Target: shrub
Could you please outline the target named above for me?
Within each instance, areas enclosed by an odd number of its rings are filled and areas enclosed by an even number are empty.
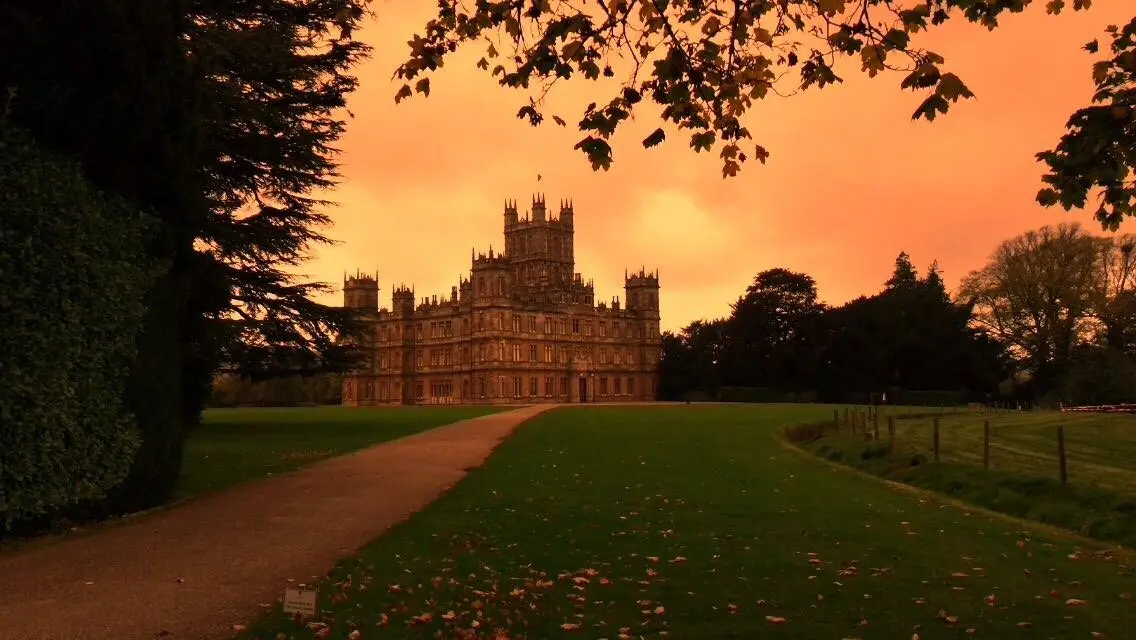
[[[135,341],[144,310],[143,298],[155,275],[144,259],[149,219],[118,200],[99,193],[84,180],[76,164],[36,149],[29,137],[0,121],[0,319],[0,495],[0,520],[6,525],[101,496],[126,476],[139,441],[133,419],[123,408],[124,387],[136,350]]]

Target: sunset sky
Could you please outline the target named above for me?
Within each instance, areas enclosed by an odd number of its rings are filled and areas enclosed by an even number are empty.
[[[557,86],[547,109],[570,122],[566,130],[550,123],[536,129],[514,117],[525,95],[500,88],[474,64],[484,53],[475,46],[455,57],[432,79],[432,94],[395,105],[393,71],[407,54],[406,40],[433,14],[434,3],[379,0],[363,36],[376,50],[359,71],[361,85],[349,106],[355,115],[341,143],[344,181],[328,198],[339,204],[330,213],[336,224],[329,234],[342,244],[319,249],[304,271],[317,279],[340,283],[344,270],[379,272],[382,306],[389,306],[392,284],[413,284],[419,297],[446,293],[470,267],[470,249],[502,248],[502,201],[513,197],[526,210],[535,191],[543,192],[550,204],[569,196],[575,202],[577,271],[595,280],[598,301],[622,296],[624,268],[660,269],[663,329],[678,329],[695,319],[722,316],[757,272],[781,266],[813,275],[824,302],[837,303],[881,289],[900,250],[906,250],[920,269],[937,259],[950,286],[981,265],[999,240],[1043,224],[1075,219],[1094,226],[1087,213],[1042,209],[1033,202],[1042,172],[1033,155],[1057,142],[1069,113],[1089,100],[1091,56],[1079,48],[1111,23],[1126,22],[1133,15],[1131,0],[1097,0],[1089,12],[1047,16],[1041,2],[1022,15],[1008,16],[994,33],[959,21],[914,41],[939,52],[977,95],[933,123],[909,119],[921,96],[898,89],[902,75],[846,73],[844,85],[755,105],[745,123],[772,155],[765,166],[749,161],[737,178],[722,179],[717,154],[696,154],[687,147],[689,134],[671,135],[664,145],[647,151],[638,142],[659,124],[646,109],[613,140],[615,163],[610,171],[593,173],[585,157],[571,148],[581,136],[573,127],[586,103],[610,98],[610,87],[582,80]]]

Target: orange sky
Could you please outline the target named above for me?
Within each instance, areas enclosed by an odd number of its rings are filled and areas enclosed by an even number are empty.
[[[1130,0],[1098,0],[1089,12],[1048,17],[1040,3],[1022,15],[1008,16],[994,33],[959,22],[915,41],[940,53],[977,95],[934,123],[909,120],[921,97],[898,89],[901,75],[846,73],[843,86],[757,104],[745,123],[771,154],[768,166],[747,163],[737,178],[722,180],[717,154],[693,154],[683,133],[648,151],[638,142],[659,124],[647,111],[614,138],[615,162],[611,171],[593,173],[585,157],[571,148],[581,135],[572,126],[586,102],[610,98],[610,88],[583,80],[558,86],[550,104],[570,125],[533,128],[514,117],[524,95],[503,89],[473,65],[483,52],[471,49],[455,57],[432,80],[432,95],[394,105],[392,72],[406,55],[406,40],[430,17],[435,3],[381,0],[363,38],[375,46],[374,56],[359,70],[361,86],[349,105],[355,115],[341,143],[344,183],[327,197],[336,202],[330,234],[340,245],[320,249],[303,271],[318,279],[340,283],[343,270],[379,271],[382,306],[389,306],[391,284],[413,284],[419,297],[446,293],[469,268],[470,249],[502,248],[502,203],[509,196],[526,208],[537,189],[552,203],[571,196],[576,206],[576,270],[595,280],[598,301],[621,295],[624,268],[660,269],[663,329],[678,329],[694,319],[722,316],[758,271],[782,266],[813,275],[823,300],[834,304],[881,288],[899,251],[907,250],[920,270],[937,258],[951,286],[983,261],[1000,240],[1034,227],[1071,218],[1093,225],[1087,214],[1042,209],[1032,202],[1042,172],[1032,155],[1056,143],[1068,114],[1089,99],[1091,57],[1079,47],[1102,34],[1106,24],[1126,21],[1133,15]]]

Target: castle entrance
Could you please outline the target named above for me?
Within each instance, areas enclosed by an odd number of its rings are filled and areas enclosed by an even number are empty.
[[[583,403],[587,402],[588,394],[588,390],[587,377],[582,375],[578,378],[579,392],[579,402]]]

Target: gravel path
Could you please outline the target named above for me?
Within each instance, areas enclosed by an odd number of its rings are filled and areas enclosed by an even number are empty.
[[[200,640],[232,636],[232,626],[255,618],[266,604],[280,597],[289,578],[301,583],[326,574],[335,564],[439,496],[487,458],[494,447],[524,421],[552,407],[546,405],[523,408],[467,420],[325,461],[295,473],[249,484],[77,536],[0,556],[0,638],[7,640],[127,640],[136,639]]]

